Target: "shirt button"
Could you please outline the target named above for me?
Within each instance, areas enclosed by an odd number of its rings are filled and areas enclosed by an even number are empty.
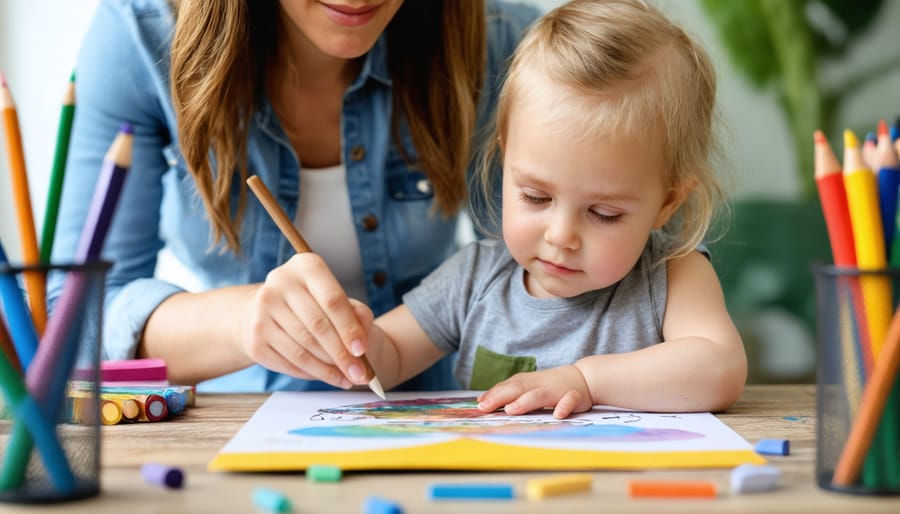
[[[376,286],[380,287],[385,285],[387,281],[387,275],[384,271],[379,271],[374,273],[373,278],[373,282]]]
[[[366,231],[371,232],[377,229],[378,225],[378,221],[377,217],[371,214],[366,214],[362,219],[362,226]]]
[[[366,153],[364,147],[360,145],[355,145],[357,146],[352,147],[350,152],[350,156],[353,161],[360,161],[364,159]]]
[[[420,193],[425,194],[429,194],[432,189],[431,182],[426,179],[422,179],[416,182],[416,188]]]

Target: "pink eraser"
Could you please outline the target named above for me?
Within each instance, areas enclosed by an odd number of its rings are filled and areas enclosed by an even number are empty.
[[[149,358],[147,359],[115,360],[101,362],[101,381],[106,382],[141,381],[148,381],[167,380],[167,373],[165,360],[157,358]]]

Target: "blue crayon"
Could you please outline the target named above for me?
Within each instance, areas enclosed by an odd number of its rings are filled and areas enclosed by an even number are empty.
[[[760,439],[755,448],[755,452],[766,455],[789,455],[790,449],[789,440],[785,439]]]
[[[514,498],[514,490],[512,484],[494,483],[435,483],[428,486],[428,499],[433,500],[505,500]]]
[[[376,496],[368,496],[364,502],[363,509],[364,514],[403,514],[404,511],[400,505],[387,499]]]

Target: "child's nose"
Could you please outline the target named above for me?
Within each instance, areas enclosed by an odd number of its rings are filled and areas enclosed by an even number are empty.
[[[577,248],[579,239],[576,224],[572,218],[563,214],[557,214],[552,218],[550,223],[546,226],[544,237],[546,242],[554,246],[570,249]]]

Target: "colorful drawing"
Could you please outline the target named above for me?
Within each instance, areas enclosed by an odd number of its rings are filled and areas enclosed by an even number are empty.
[[[446,397],[442,398],[418,398],[407,400],[381,401],[318,409],[311,421],[349,421],[369,419],[388,420],[380,424],[349,424],[305,427],[289,430],[290,434],[311,437],[393,438],[426,436],[437,434],[451,434],[461,437],[487,436],[517,438],[537,438],[542,439],[610,441],[630,442],[649,441],[653,442],[703,438],[703,434],[681,429],[632,426],[626,425],[640,420],[639,416],[627,413],[607,416],[609,423],[597,423],[589,419],[575,417],[564,420],[508,416],[502,413],[484,413],[476,409],[476,397]]]

